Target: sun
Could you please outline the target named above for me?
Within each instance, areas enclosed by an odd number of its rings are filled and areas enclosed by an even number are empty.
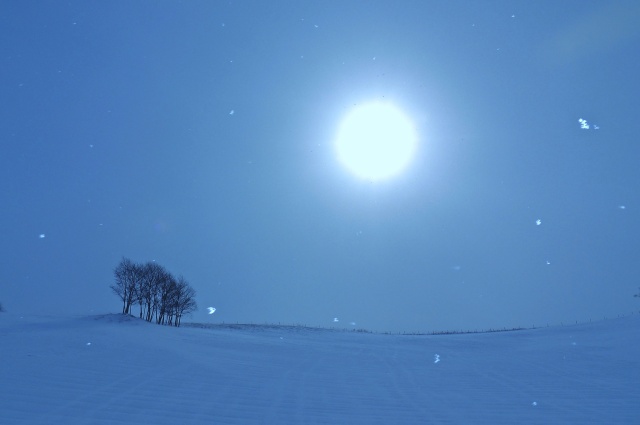
[[[373,102],[356,107],[348,113],[340,125],[335,144],[338,160],[350,171],[358,177],[369,180],[382,180],[395,176],[406,168],[416,151],[418,136],[412,123],[402,111],[391,103],[379,102]]]

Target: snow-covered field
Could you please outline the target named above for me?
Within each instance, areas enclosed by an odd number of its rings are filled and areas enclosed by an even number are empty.
[[[0,424],[8,424],[311,424],[640,424],[640,319],[639,315],[589,324],[500,333],[426,336],[385,335],[292,327],[243,326],[235,328],[162,327],[117,314],[79,318],[23,317],[4,313],[0,315]]]

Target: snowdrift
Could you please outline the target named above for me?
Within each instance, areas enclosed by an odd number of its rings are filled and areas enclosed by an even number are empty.
[[[169,327],[153,325],[126,315],[106,315],[80,318],[40,317],[21,317],[5,313],[0,316],[0,423],[7,424],[285,424],[635,424],[640,422],[640,316],[634,316],[588,324],[488,334],[413,336],[376,334],[282,326]]]

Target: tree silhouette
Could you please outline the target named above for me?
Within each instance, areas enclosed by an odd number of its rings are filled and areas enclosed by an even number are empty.
[[[139,267],[126,257],[124,257],[114,270],[115,283],[109,287],[123,302],[122,314],[130,314],[130,308],[136,298],[136,284],[140,277],[140,272]]]
[[[195,291],[182,276],[177,279],[163,267],[153,261],[145,264],[135,264],[129,259],[124,257],[114,270],[115,283],[110,286],[112,290],[123,302],[123,314],[131,314],[131,305],[138,304],[140,308],[139,317],[149,322],[154,321],[159,324],[179,326],[183,316],[196,310]]]
[[[138,289],[138,298],[137,302],[141,305],[141,318],[151,322],[158,309],[158,292],[162,281],[166,279],[169,274],[162,266],[154,262],[148,262],[142,266],[141,278],[137,285]]]
[[[197,309],[197,305],[195,299],[196,292],[181,275],[177,281],[174,303],[175,326],[179,326],[181,319],[184,314],[189,314]]]

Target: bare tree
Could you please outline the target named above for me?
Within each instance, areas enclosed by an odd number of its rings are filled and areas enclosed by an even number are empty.
[[[151,321],[158,308],[158,294],[161,283],[169,273],[162,266],[154,262],[149,262],[142,266],[141,274],[142,276],[139,286],[141,309],[141,317],[148,321]],[[142,312],[144,309],[144,315]]]
[[[110,286],[113,291],[123,302],[123,314],[130,314],[132,305],[137,303],[140,307],[140,317],[150,322],[154,321],[159,324],[179,326],[182,316],[196,310],[195,292],[182,276],[177,279],[163,267],[153,261],[145,264],[137,264],[124,257],[114,270],[115,283]]]
[[[195,299],[196,292],[181,275],[177,281],[175,302],[174,306],[175,312],[175,327],[180,326],[181,319],[184,314],[189,314],[197,309],[197,305]]]
[[[131,306],[136,299],[136,285],[137,281],[140,277],[139,268],[129,259],[124,257],[114,270],[115,283],[110,286],[111,290],[123,301],[123,307],[122,314],[130,314]]]
[[[160,283],[158,295],[158,309],[157,324],[165,324],[170,317],[170,315],[172,308],[172,302],[175,297],[176,284],[176,279],[168,272],[163,278]]]

